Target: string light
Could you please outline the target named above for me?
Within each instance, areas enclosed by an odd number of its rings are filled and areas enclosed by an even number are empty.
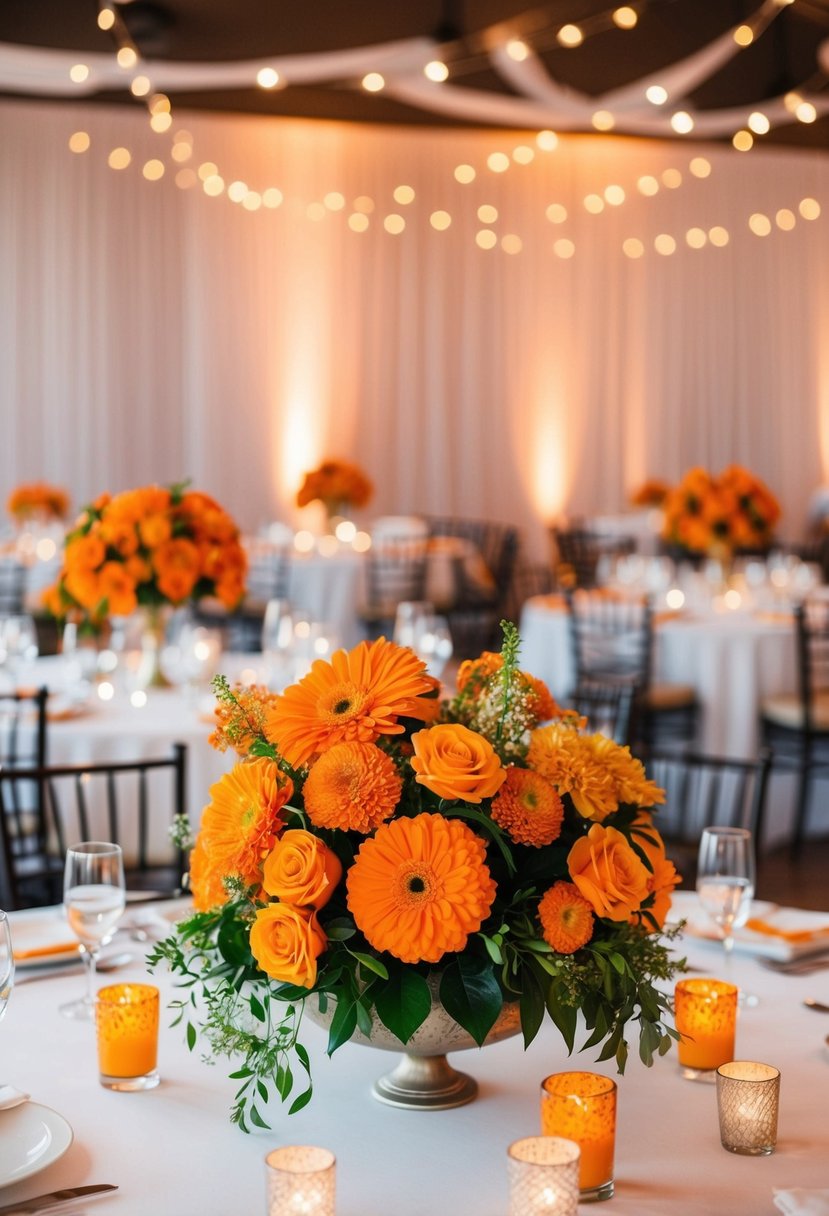
[[[441,83],[447,80],[449,75],[449,70],[446,64],[439,60],[432,60],[425,65],[423,71],[425,76],[431,81],[435,83]]]
[[[72,66],[69,73],[71,81],[78,84],[85,82],[89,78],[90,72],[88,65],[79,63]]]
[[[694,120],[688,112],[684,111],[677,111],[671,116],[670,123],[673,130],[678,134],[689,134],[694,128]]]
[[[613,115],[607,110],[601,109],[593,113],[591,121],[593,126],[597,131],[604,132],[612,130],[615,125],[615,120]]]
[[[378,72],[371,72],[363,76],[361,83],[364,90],[371,93],[381,92],[385,86],[385,78]]]
[[[276,87],[280,81],[279,73],[271,67],[264,67],[257,72],[256,79],[257,84],[261,89],[270,90]]]
[[[527,44],[522,40],[518,38],[512,38],[507,41],[505,48],[506,53],[514,62],[523,62],[528,58],[530,53]]]
[[[584,36],[580,28],[574,24],[568,23],[560,28],[556,36],[557,42],[563,47],[570,49],[580,46],[584,40]]]
[[[748,130],[741,129],[735,133],[732,139],[732,145],[738,151],[745,152],[751,150],[754,142],[753,137]]]
[[[649,85],[645,92],[646,99],[652,104],[656,106],[662,106],[668,99],[668,94],[666,89],[660,85]]]
[[[98,27],[103,31],[108,31],[113,28],[115,21],[115,14],[112,8],[108,7],[104,7],[99,12],[97,18]]]
[[[638,16],[635,10],[628,6],[623,6],[613,11],[612,16],[613,23],[620,29],[625,30],[633,29],[637,24],[638,20]]]
[[[737,45],[744,48],[750,45],[754,40],[754,33],[750,25],[742,24],[735,29],[733,33],[733,37]]]
[[[754,134],[761,135],[767,134],[770,129],[771,124],[767,116],[761,112],[755,111],[750,114],[747,123],[748,127]]]

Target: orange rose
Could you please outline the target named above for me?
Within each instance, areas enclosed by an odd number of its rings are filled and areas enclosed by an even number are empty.
[[[443,798],[478,804],[484,798],[495,796],[506,777],[506,772],[488,740],[478,733],[460,724],[443,724],[416,733],[411,737],[415,753],[410,762],[416,774],[416,781]]]
[[[128,616],[136,610],[137,604],[135,585],[123,565],[117,562],[111,561],[105,563],[100,572],[100,596],[107,601],[107,614],[118,616]]]
[[[174,603],[179,603],[189,596],[200,574],[200,567],[198,549],[191,541],[181,538],[165,541],[154,550],[152,561],[158,576],[158,588],[162,595]]]
[[[576,841],[568,856],[567,863],[572,880],[600,917],[616,921],[626,920],[637,910],[649,893],[650,873],[622,834],[616,829],[594,824],[587,835]]]
[[[321,839],[302,829],[285,831],[265,860],[263,872],[263,890],[285,903],[313,908],[318,911],[329,901],[342,875],[342,867],[338,858]]]
[[[250,932],[250,948],[261,970],[278,982],[289,983],[311,989],[317,977],[317,958],[326,949],[327,939],[313,912],[309,914],[288,904],[276,903],[259,910]]]
[[[159,514],[154,514],[141,521],[139,525],[139,532],[143,546],[153,549],[170,538],[172,529],[170,520],[168,516]]]
[[[101,538],[91,532],[70,542],[66,552],[66,561],[79,569],[90,570],[98,567],[103,561],[105,557],[105,547]]]

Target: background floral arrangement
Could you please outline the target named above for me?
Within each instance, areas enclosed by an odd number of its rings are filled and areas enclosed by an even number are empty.
[[[7,511],[16,521],[21,522],[32,519],[39,519],[45,521],[65,519],[69,508],[69,496],[63,489],[45,482],[38,482],[18,485],[12,492],[7,501]]]
[[[405,1045],[430,1012],[433,985],[446,1012],[481,1045],[507,1000],[518,1002],[525,1045],[530,1044],[548,1013],[572,1051],[580,1010],[589,1032],[584,1048],[603,1044],[599,1058],[626,1064],[625,1024],[638,1020],[640,1057],[648,1064],[677,1034],[663,1022],[668,1000],[653,985],[677,970],[658,936],[678,878],[653,824],[652,808],[664,797],[629,752],[602,735],[584,733],[585,721],[558,708],[543,684],[517,668],[518,632],[506,623],[504,650],[462,664],[453,700],[439,703],[437,685],[412,651],[381,639],[315,662],[308,675],[278,697],[258,688],[234,691],[219,677],[216,746],[234,748],[244,758],[212,788],[191,857],[190,878],[196,912],[150,955],[152,965],[166,959],[190,993],[174,1004],[192,1049],[201,1034],[211,1055],[242,1056],[234,1122],[266,1126],[258,1106],[274,1085],[284,1101],[292,1092],[297,1062],[309,1079],[290,1109],[303,1107],[311,1095],[310,1060],[298,1037],[306,997],[335,1007],[329,1033],[329,1054],[359,1030],[370,1037],[373,1015]]]
[[[314,470],[306,473],[296,497],[296,506],[303,507],[317,500],[322,501],[329,515],[340,513],[342,506],[361,507],[369,502],[373,494],[373,484],[356,465],[337,460],[327,460]]]
[[[679,485],[670,491],[664,502],[663,538],[691,552],[727,555],[738,548],[765,548],[770,544],[774,529],[780,517],[780,507],[776,498],[760,479],[742,466],[732,464],[716,477],[701,468],[695,468],[686,473]]]
[[[153,486],[127,491],[111,497],[106,493],[84,508],[65,542],[63,563],[57,584],[46,592],[46,604],[58,618],[71,614],[95,626],[111,615],[128,616],[140,606],[156,608],[166,604],[178,605],[190,599],[215,595],[228,609],[234,607],[244,595],[246,558],[235,522],[210,496],[178,486],[167,488]]]
[[[671,490],[669,483],[655,478],[649,478],[631,493],[629,499],[630,505],[638,507],[661,507]]]

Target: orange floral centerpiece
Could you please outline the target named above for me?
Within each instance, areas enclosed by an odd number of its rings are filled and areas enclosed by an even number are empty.
[[[780,504],[768,488],[756,475],[739,465],[731,465],[716,477],[699,467],[687,472],[678,486],[671,490],[664,501],[663,539],[690,553],[705,553],[718,557],[728,557],[737,549],[760,549],[768,547],[780,515]]]
[[[45,522],[64,520],[69,510],[69,497],[64,489],[44,482],[17,485],[7,500],[7,511],[18,524],[34,520]]]
[[[244,595],[246,558],[237,527],[229,515],[209,496],[180,485],[167,488],[152,486],[123,492],[112,497],[105,494],[83,509],[65,542],[63,564],[57,584],[46,592],[46,604],[56,617],[71,616],[95,628],[110,616],[128,616],[140,607],[157,610],[165,605],[178,606],[191,599],[214,595],[230,610]]]
[[[630,494],[629,501],[633,507],[662,507],[672,487],[666,482],[655,478],[649,478]]]
[[[191,856],[190,877],[195,911],[149,958],[154,965],[166,960],[192,995],[176,1004],[192,1049],[201,1034],[210,1053],[241,1057],[234,1121],[266,1127],[260,1109],[273,1088],[287,1100],[297,1061],[309,1078],[290,1111],[305,1105],[311,1094],[309,1057],[299,1038],[303,1008],[309,1000],[329,1011],[329,1052],[378,1023],[404,1046],[429,1016],[433,1001],[480,1046],[508,1002],[517,1004],[527,1046],[548,1013],[572,1050],[580,1012],[590,1034],[584,1046],[603,1045],[600,1057],[626,1065],[626,1024],[638,1024],[640,1056],[648,1063],[677,1036],[664,1019],[669,1004],[654,982],[668,980],[677,968],[659,937],[677,878],[654,824],[654,808],[664,797],[629,750],[585,729],[585,720],[558,708],[543,683],[517,668],[518,632],[506,622],[503,651],[461,664],[456,695],[441,704],[435,683],[413,651],[381,639],[315,662],[306,677],[276,697],[261,688],[234,691],[219,677],[216,746],[236,749],[241,761],[212,787]]]
[[[303,507],[315,501],[322,501],[329,519],[342,514],[345,507],[359,508],[367,504],[373,495],[373,484],[356,465],[341,460],[326,460],[318,468],[306,473],[296,497],[296,506]]]

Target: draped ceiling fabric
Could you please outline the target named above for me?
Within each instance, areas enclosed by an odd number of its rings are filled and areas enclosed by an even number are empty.
[[[286,197],[279,209],[250,212],[226,199],[175,187],[172,161],[162,181],[144,181],[139,166],[170,147],[131,109],[11,102],[0,105],[0,491],[41,476],[68,486],[77,505],[103,490],[185,477],[214,494],[250,529],[275,518],[302,522],[292,500],[303,471],[327,455],[357,460],[376,483],[371,513],[445,512],[512,521],[523,529],[530,553],[545,554],[545,524],[560,513],[616,512],[645,477],[677,478],[692,464],[744,463],[763,476],[783,501],[785,535],[800,533],[812,491],[829,476],[829,163],[821,155],[603,137],[562,137],[557,148],[499,174],[487,169],[487,156],[535,142],[525,133],[396,129],[257,118],[176,115],[194,136],[194,165],[213,160],[227,183],[239,178],[256,190],[277,185]],[[637,178],[678,168],[683,182],[648,198],[636,191]],[[726,248],[688,248],[685,233],[718,225],[731,235]],[[613,183],[625,189],[625,202],[593,216],[582,201]],[[479,248],[474,237],[483,228],[521,238],[521,252]],[[352,232],[346,220],[360,196],[375,201],[367,232]],[[306,209],[333,191],[344,195],[346,207],[311,220]],[[107,153],[118,145],[131,149],[132,165],[120,173],[107,168]],[[88,130],[92,148],[81,156],[67,150],[70,133]],[[821,202],[821,218],[807,223],[797,211],[805,196]],[[747,222],[758,211],[772,219],[771,235],[754,236]],[[687,166],[700,154],[713,166],[707,179],[694,177]],[[621,252],[626,238],[640,238],[646,252],[634,261]],[[453,176],[460,162],[476,167],[476,181],[462,186]],[[407,222],[399,236],[384,231],[382,219],[393,212]],[[438,208],[452,215],[448,230],[434,231],[428,217]],[[795,213],[794,230],[782,231],[773,221],[780,208]],[[653,251],[659,233],[676,238],[671,257]],[[401,183],[414,188],[415,200],[403,206],[391,197]],[[567,220],[553,224],[545,213],[552,202],[566,207]],[[485,224],[476,214],[483,203],[498,208],[498,220]],[[570,240],[576,252],[563,259],[552,246]]]

